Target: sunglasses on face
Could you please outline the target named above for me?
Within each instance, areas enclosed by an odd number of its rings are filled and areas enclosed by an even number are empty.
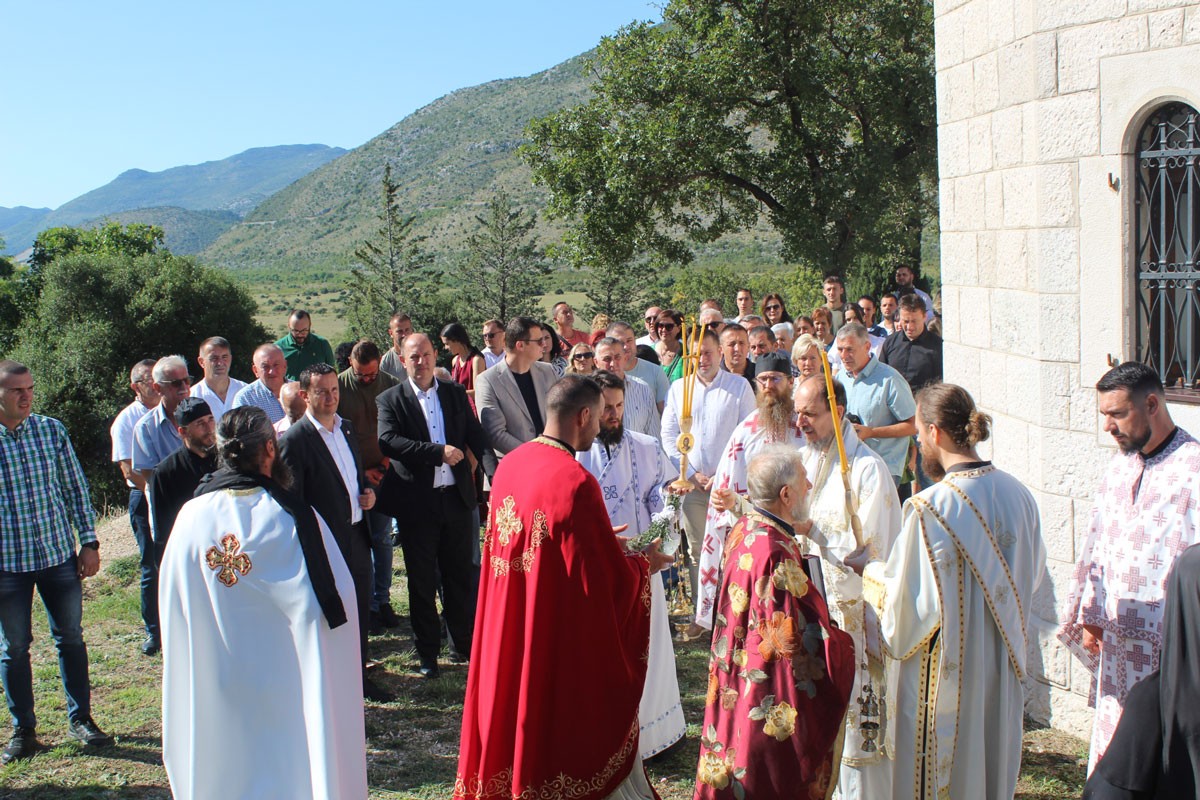
[[[656,327],[660,330],[673,330],[678,326],[674,323],[659,323]]]
[[[573,360],[580,361],[587,359],[594,359],[595,356],[594,353],[578,353],[572,356]]]
[[[772,311],[777,311],[782,310],[782,306],[778,304],[774,304],[765,306],[765,310],[769,312]]]
[[[188,376],[182,378],[166,381],[160,381],[159,383],[163,386],[175,388],[182,388],[185,386],[190,386],[193,384],[194,380],[193,376]]]

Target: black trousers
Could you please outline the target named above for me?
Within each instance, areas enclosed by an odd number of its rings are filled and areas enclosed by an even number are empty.
[[[432,490],[429,502],[403,513],[398,520],[399,535],[407,574],[410,614],[418,656],[423,664],[435,664],[441,648],[441,629],[436,604],[440,576],[444,607],[443,613],[449,633],[459,653],[469,659],[474,625],[476,591],[472,578],[475,568],[472,562],[472,537],[478,538],[478,530],[473,528],[475,516],[463,501],[457,487]]]
[[[360,657],[364,670],[368,659],[368,642],[369,606],[373,583],[373,569],[371,557],[371,543],[365,518],[353,527],[349,541],[338,541],[339,548],[345,560],[353,581],[356,605],[358,612],[360,643]]]

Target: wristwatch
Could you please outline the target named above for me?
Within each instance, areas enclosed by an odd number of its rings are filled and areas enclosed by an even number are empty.
[[[99,550],[99,541],[92,541],[85,543],[81,544],[81,548],[86,548],[91,549],[97,551]]]

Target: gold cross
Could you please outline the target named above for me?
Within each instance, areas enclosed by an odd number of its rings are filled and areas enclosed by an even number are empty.
[[[219,570],[218,580],[227,587],[231,587],[239,581],[238,574],[247,575],[253,566],[248,555],[238,552],[241,546],[236,536],[231,533],[227,533],[219,539],[221,547],[213,546],[206,551],[206,562],[210,569]]]

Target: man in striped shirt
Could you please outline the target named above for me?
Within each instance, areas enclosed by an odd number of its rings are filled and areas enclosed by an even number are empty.
[[[0,360],[0,650],[0,677],[15,729],[9,745],[0,753],[0,765],[31,755],[38,749],[30,657],[32,600],[35,586],[48,613],[51,635],[58,649],[61,679],[67,696],[68,734],[89,746],[111,745],[112,739],[92,721],[87,651],[82,634],[82,579],[96,574],[100,565],[93,510],[89,499],[88,486],[64,426],[58,420],[31,413],[34,381],[27,367],[17,362]],[[76,533],[80,547],[76,554]]]

